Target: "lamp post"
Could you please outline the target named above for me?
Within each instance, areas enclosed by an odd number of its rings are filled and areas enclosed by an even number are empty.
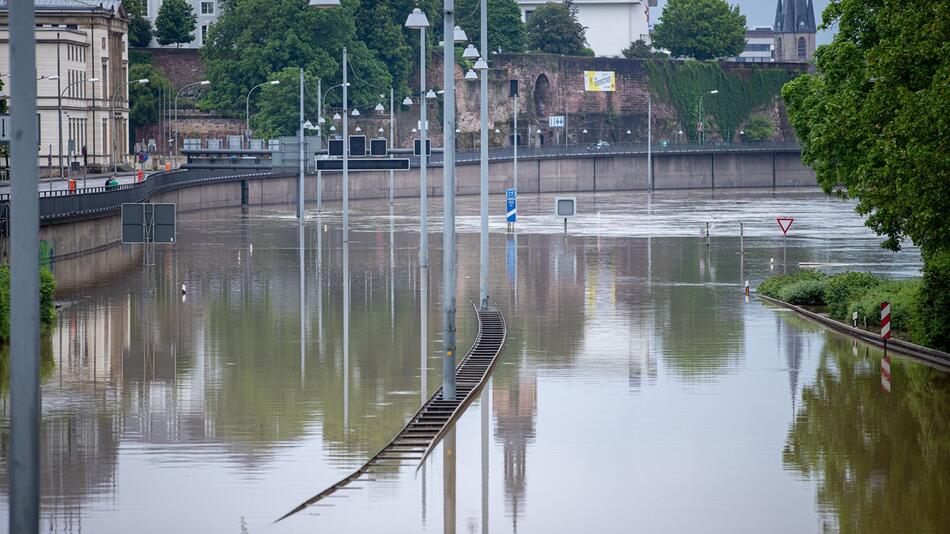
[[[115,175],[117,171],[117,163],[116,159],[117,153],[117,137],[115,131],[116,129],[114,124],[115,120],[115,101],[121,89],[131,84],[148,84],[150,79],[144,78],[123,83],[114,91],[110,100],[111,110],[110,110],[112,122],[113,120],[112,135],[112,152],[111,156],[113,169],[113,175]]]
[[[426,30],[430,25],[426,16],[419,8],[415,8],[406,19],[405,27],[420,30],[420,66],[419,70],[420,76],[420,123],[419,127],[420,147],[420,246],[419,257],[420,267],[427,268],[428,260],[427,250],[428,246],[427,207],[427,153],[426,149],[427,139],[427,108],[429,95],[426,91]]]
[[[343,141],[342,169],[343,195],[343,238],[344,244],[348,244],[349,220],[349,191],[348,168],[349,145],[348,134],[348,90],[349,84],[347,81],[348,76],[347,53],[346,47],[342,48],[342,59],[343,81],[342,85],[343,95],[343,108],[342,119]]]
[[[174,102],[174,119],[175,123],[174,140],[174,147],[176,157],[179,153],[179,149],[178,140],[179,134],[178,111],[178,99],[184,90],[190,87],[197,86],[206,86],[211,84],[209,80],[204,80],[187,84],[180,88],[176,95]]]
[[[489,271],[489,236],[488,213],[489,191],[488,134],[488,65],[486,61],[488,54],[488,27],[487,8],[488,0],[480,0],[480,40],[481,56],[475,63],[474,70],[478,72],[480,81],[480,207],[480,305],[483,310],[487,308],[489,299],[488,279]]]
[[[62,98],[71,87],[84,83],[89,83],[94,84],[98,82],[99,78],[91,78],[87,80],[79,80],[67,85],[60,93],[58,102],[60,121],[59,135],[60,141],[60,154],[62,154],[62,139],[63,131],[61,126],[62,106]],[[60,174],[63,175],[62,163],[61,163]],[[60,163],[63,160],[60,157]]]
[[[455,139],[456,121],[455,76],[455,58],[454,47],[457,42],[465,42],[467,38],[461,28],[455,25],[455,13],[454,0],[444,0],[443,7],[444,33],[443,54],[444,60],[443,85],[445,89],[443,105],[444,126],[443,173],[444,206],[443,229],[443,323],[444,327],[443,344],[444,353],[443,362],[443,400],[455,401],[456,396],[455,356],[456,348],[456,288],[455,197],[455,168],[456,154]]]
[[[705,130],[703,106],[703,100],[706,95],[714,95],[719,94],[719,90],[716,89],[709,91],[702,94],[699,99],[699,112],[700,136],[699,134],[701,144],[704,144],[706,136],[705,134]]]
[[[250,148],[250,143],[251,135],[249,123],[249,101],[252,93],[257,89],[266,85],[279,85],[281,81],[277,80],[271,80],[273,81],[264,82],[256,85],[251,88],[248,93],[246,99],[246,110],[245,133],[245,137],[248,144],[248,148]]]

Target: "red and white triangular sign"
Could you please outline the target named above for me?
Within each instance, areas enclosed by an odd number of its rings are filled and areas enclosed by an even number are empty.
[[[783,235],[787,235],[787,233],[795,219],[786,217],[781,217],[776,219],[780,227],[783,232]]]

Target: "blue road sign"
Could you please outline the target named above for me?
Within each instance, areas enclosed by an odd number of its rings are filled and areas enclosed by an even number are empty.
[[[508,188],[506,191],[506,219],[508,223],[514,223],[517,219],[517,202],[516,198],[517,194],[516,190],[512,188]]]

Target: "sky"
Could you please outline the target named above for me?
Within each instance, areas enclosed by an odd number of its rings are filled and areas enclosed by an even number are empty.
[[[732,5],[738,4],[742,13],[746,16],[748,27],[761,26],[773,26],[777,0],[726,0]],[[830,0],[814,0],[816,21],[820,25],[822,12],[828,4]],[[666,4],[666,0],[658,0],[659,11],[655,8],[650,11],[651,24],[658,22],[661,11]],[[818,44],[826,44],[830,42],[833,35],[831,31],[819,31],[817,38]]]

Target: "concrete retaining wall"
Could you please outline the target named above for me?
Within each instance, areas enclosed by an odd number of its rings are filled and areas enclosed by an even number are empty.
[[[817,185],[814,172],[801,163],[798,153],[749,153],[681,154],[660,154],[653,157],[655,190],[731,188],[804,187]],[[519,189],[522,194],[570,192],[648,190],[647,161],[644,155],[621,155],[599,154],[585,157],[524,160],[518,163]],[[40,236],[52,246],[55,260],[63,260],[116,244],[121,240],[120,217],[114,214],[100,218],[44,225]],[[157,194],[151,200],[155,202],[175,202],[180,212],[241,205],[241,181],[201,185]],[[251,205],[292,204],[296,201],[297,176],[280,176],[248,181],[248,200]],[[387,198],[389,189],[389,171],[352,173],[349,194],[352,200]],[[479,165],[466,164],[457,166],[457,192],[461,195],[473,195],[479,192]],[[418,168],[409,172],[394,172],[394,191],[397,198],[418,197],[420,193]],[[490,192],[501,195],[511,183],[512,161],[499,161],[490,163]],[[336,202],[342,198],[341,172],[323,172],[323,200]],[[428,169],[428,191],[431,196],[442,196],[442,167]],[[307,202],[315,202],[317,181],[313,175],[307,175],[305,193]]]

